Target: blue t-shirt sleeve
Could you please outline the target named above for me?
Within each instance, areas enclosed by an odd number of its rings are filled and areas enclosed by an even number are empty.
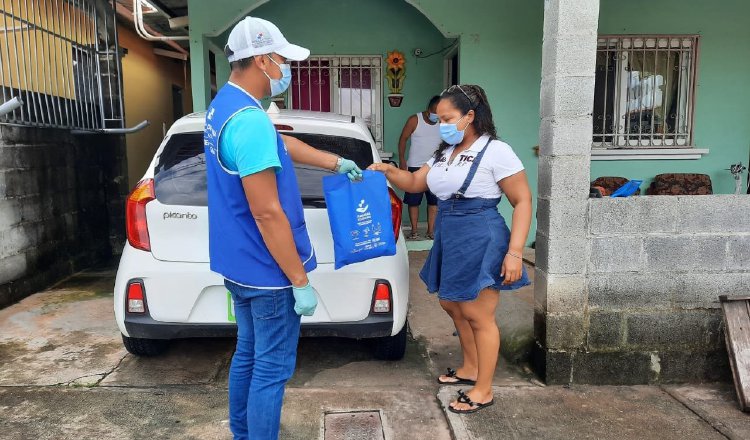
[[[229,170],[236,172],[242,177],[260,172],[273,167],[277,173],[281,170],[281,163],[278,155],[277,144],[277,133],[272,123],[263,110],[251,108],[242,111],[230,119],[224,128],[220,138],[219,153],[222,164]]]

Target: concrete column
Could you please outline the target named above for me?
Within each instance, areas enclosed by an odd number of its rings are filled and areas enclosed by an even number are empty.
[[[211,100],[210,79],[209,50],[207,38],[197,30],[190,28],[190,56],[191,78],[193,105],[193,111],[202,111],[206,109]]]
[[[575,352],[584,346],[588,325],[586,273],[590,251],[587,228],[590,169],[590,153],[592,142],[592,121],[599,8],[599,0],[545,0],[541,92],[541,112],[536,251],[535,322],[535,335],[537,343],[536,363],[548,383],[567,383],[570,379]]]

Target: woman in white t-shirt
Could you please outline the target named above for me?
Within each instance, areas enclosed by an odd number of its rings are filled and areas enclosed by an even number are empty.
[[[530,284],[522,260],[522,252],[530,228],[532,209],[532,199],[523,165],[508,144],[498,141],[489,103],[483,89],[475,85],[456,85],[443,92],[436,111],[440,119],[442,143],[432,159],[413,174],[389,164],[373,164],[370,169],[382,171],[393,185],[405,191],[414,193],[429,190],[439,198],[434,245],[420,274],[430,293],[437,293],[442,306],[453,320],[459,335],[463,354],[463,366],[437,378],[439,383],[474,385],[466,394],[462,390],[449,409],[458,413],[474,412],[493,404],[492,381],[499,351],[500,337],[495,318],[499,290],[512,290]],[[507,227],[497,208],[503,193],[514,208],[512,233]]]

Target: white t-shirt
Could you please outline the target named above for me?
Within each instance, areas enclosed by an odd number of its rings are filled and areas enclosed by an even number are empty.
[[[466,198],[500,198],[502,194],[498,181],[524,170],[523,164],[508,144],[498,140],[492,140],[488,146],[475,175],[465,194]],[[458,154],[451,163],[447,163],[454,151],[454,147],[449,147],[438,160],[430,159],[426,164],[430,169],[427,176],[427,183],[429,190],[442,200],[447,200],[461,188],[468,174],[474,159],[484,147],[489,137],[485,135],[477,139],[470,148]]]

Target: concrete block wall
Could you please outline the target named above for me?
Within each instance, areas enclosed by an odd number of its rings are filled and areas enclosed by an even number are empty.
[[[630,367],[642,375],[633,379],[640,383],[724,379],[729,375],[718,295],[746,295],[750,289],[750,201],[747,196],[713,195],[709,196],[659,196],[622,199],[591,199],[588,219],[591,254],[588,270],[587,301],[588,318],[586,343],[582,349],[587,352],[610,353],[616,352],[630,355],[629,361],[622,368]]]
[[[731,375],[725,345],[719,295],[748,295],[750,288],[750,197],[739,195],[714,195],[710,196],[652,196],[646,197],[589,199],[585,218],[587,234],[583,239],[589,242],[586,267],[579,273],[537,275],[537,303],[546,305],[545,313],[536,320],[536,331],[539,351],[537,358],[548,383],[633,384],[730,380]],[[575,255],[575,250],[563,246],[559,252]]]
[[[750,287],[750,198],[745,196],[637,197],[625,199],[588,199],[595,64],[599,0],[546,0],[540,104],[541,110],[534,325],[535,335],[534,364],[548,383],[636,384],[660,382],[726,379],[730,373],[725,352],[718,296],[722,294],[747,294]]]
[[[50,285],[73,272],[100,261],[109,259],[122,248],[124,241],[124,196],[127,192],[125,150],[123,137],[99,135],[74,136],[67,130],[10,126],[0,126],[0,308]]]

